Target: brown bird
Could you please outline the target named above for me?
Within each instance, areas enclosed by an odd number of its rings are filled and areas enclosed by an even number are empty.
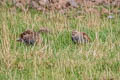
[[[87,34],[83,32],[79,32],[75,30],[73,30],[72,33],[72,40],[73,42],[78,44],[81,43],[86,43],[90,41],[90,39]]]
[[[42,39],[40,35],[40,33],[44,33],[42,32],[48,33],[50,31],[46,28],[41,28],[38,32],[34,32],[34,31],[29,29],[20,34],[19,40],[18,38],[17,41],[22,42],[28,45],[31,45],[38,44],[42,43]]]

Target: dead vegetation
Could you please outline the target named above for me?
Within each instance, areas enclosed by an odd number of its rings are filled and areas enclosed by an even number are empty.
[[[26,12],[27,11],[31,8],[35,9],[39,11],[51,11],[56,10],[64,12],[69,9],[72,8],[76,8],[81,9],[86,13],[95,13],[99,14],[97,13],[104,14],[119,13],[120,11],[117,9],[120,8],[120,1],[118,0],[1,0],[0,3],[4,5],[4,4],[8,2],[10,4],[16,8],[20,8],[21,10]],[[102,8],[98,9],[98,6]]]

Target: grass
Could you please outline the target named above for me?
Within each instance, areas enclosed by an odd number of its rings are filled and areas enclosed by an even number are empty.
[[[43,13],[33,10],[28,11],[30,12],[25,13],[18,10],[17,9],[16,12],[12,12],[16,10],[6,7],[4,7],[0,6],[0,80],[111,80],[109,79],[119,80],[120,78],[120,26],[120,22],[119,15],[115,15],[115,18],[111,19],[106,18],[108,17],[103,17],[95,16],[95,14],[91,14],[81,15],[77,17],[68,17],[66,16],[70,14],[65,15],[58,13],[50,12],[46,14],[47,13]],[[38,28],[45,26],[46,26],[51,29],[54,33],[55,34],[50,34],[46,35],[44,34],[40,35],[42,36],[44,40],[43,45],[39,46],[27,46],[24,44],[16,42],[16,40],[21,32],[25,31],[27,29],[33,29],[36,31],[40,29]],[[71,31],[74,30],[74,29],[85,32],[89,35],[91,39],[91,43],[87,44],[85,44],[75,45],[71,40]]]

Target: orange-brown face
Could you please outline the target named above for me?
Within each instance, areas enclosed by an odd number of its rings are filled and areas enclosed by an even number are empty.
[[[78,32],[79,31],[73,30],[72,32],[72,36],[75,36]]]

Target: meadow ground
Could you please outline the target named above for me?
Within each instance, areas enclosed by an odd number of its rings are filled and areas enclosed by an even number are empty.
[[[0,80],[120,80],[120,20],[119,15],[114,15],[114,19],[109,19],[105,16],[101,17],[94,14],[87,14],[76,17],[73,16],[74,10],[65,15],[60,13],[55,12],[43,13],[33,10],[28,11],[30,12],[25,13],[18,10],[15,12],[9,8],[0,6]],[[41,27],[45,26],[52,30],[54,34],[41,34],[44,40],[43,44],[40,46],[27,46],[24,44],[16,42],[16,40],[21,32],[25,31],[27,29],[33,29],[36,31],[38,31],[40,27]],[[91,40],[92,41],[88,44],[84,44],[76,45],[72,43],[71,38],[71,31],[74,30],[74,29],[85,32],[90,36]]]

